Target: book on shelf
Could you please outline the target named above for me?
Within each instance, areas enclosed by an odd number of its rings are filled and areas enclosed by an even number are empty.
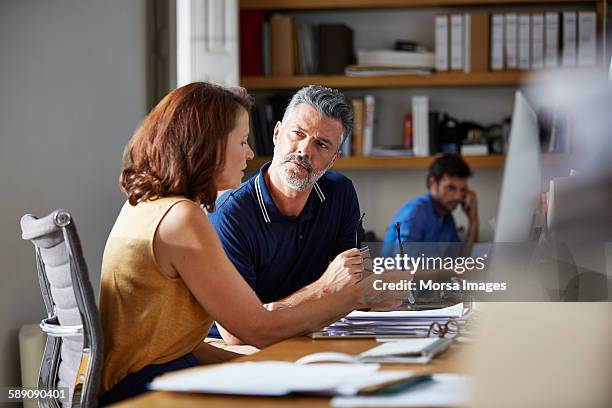
[[[559,25],[559,13],[553,12],[547,12],[545,15],[545,40],[544,63],[545,68],[557,68],[559,64],[559,32],[560,34]]]
[[[368,94],[364,96],[364,104],[363,147],[363,155],[367,156],[371,155],[373,146],[374,131],[375,119],[374,121],[375,113],[375,99],[373,95]]]
[[[493,14],[491,17],[491,42],[490,46],[491,50],[490,61],[490,69],[496,71],[504,69],[504,15],[502,14]]]
[[[475,72],[487,72],[489,63],[489,18],[488,13],[478,13],[464,14],[465,44],[465,59],[464,70],[466,73]]]
[[[385,76],[392,75],[429,75],[432,73],[432,69],[422,68],[391,67],[364,65],[350,65],[345,68],[345,75],[355,77]]]
[[[541,13],[531,13],[531,70],[544,69],[544,15]]]
[[[464,39],[463,32],[463,16],[459,14],[452,14],[450,17],[450,70],[462,70],[464,65],[463,48],[464,47],[463,43]]]
[[[531,16],[527,13],[521,13],[518,17],[518,68],[522,70],[529,70],[531,66]]]
[[[374,147],[372,150],[371,156],[378,157],[410,157],[414,155],[412,149],[407,149],[401,145],[400,146],[378,147]]]
[[[345,24],[320,24],[318,29],[319,33],[319,74],[343,74],[345,67],[353,62],[353,30]]]
[[[240,43],[240,74],[243,76],[258,76],[264,74],[263,67],[263,46],[265,42],[263,38],[263,28],[265,21],[265,12],[261,10],[240,10],[240,31],[239,35]]]
[[[431,52],[416,52],[402,51],[383,49],[374,49],[370,50],[362,49],[357,50],[357,65],[362,66],[400,68],[410,68],[408,69],[422,68],[432,70],[435,66],[435,54]]]
[[[364,118],[364,103],[363,99],[353,99],[351,102],[352,104],[354,121],[353,119],[353,134],[352,141],[351,152],[353,156],[363,156]]]
[[[505,26],[504,37],[505,47],[504,45],[506,67],[509,69],[516,69],[518,66],[518,49],[517,45],[518,29],[518,15],[515,13],[506,13],[504,16],[504,22]]]
[[[577,13],[574,11],[566,11],[562,13],[563,19],[563,23],[562,30],[563,34],[562,49],[562,67],[575,67],[577,60]]]
[[[589,11],[578,11],[578,48],[577,61],[579,66],[591,66],[596,64],[597,60],[597,47],[596,43],[597,33],[596,29],[597,23],[596,13]]]
[[[449,67],[449,20],[447,15],[437,15],[435,18],[435,67],[437,71],[448,71]]]
[[[270,18],[270,66],[271,74],[277,76],[289,76],[294,75],[296,68],[294,65],[294,38],[293,18],[289,16],[280,14],[273,14]]]
[[[430,155],[429,150],[430,150],[429,141],[429,108],[428,106],[429,102],[427,96],[412,96],[412,108],[414,144],[413,149],[414,155],[422,157]]]
[[[403,135],[402,139],[404,148],[407,149],[412,150],[413,146],[413,124],[412,113],[407,113],[404,115],[403,128]]]

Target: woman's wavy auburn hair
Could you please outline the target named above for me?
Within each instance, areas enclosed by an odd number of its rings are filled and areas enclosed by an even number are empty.
[[[229,133],[235,126],[240,107],[249,111],[254,101],[243,88],[226,88],[209,83],[197,82],[175,89],[162,99],[139,126],[126,148],[119,182],[131,205],[135,205],[139,202],[169,196],[180,195],[204,205],[208,211],[213,211],[217,192],[213,176],[225,166],[225,150]]]

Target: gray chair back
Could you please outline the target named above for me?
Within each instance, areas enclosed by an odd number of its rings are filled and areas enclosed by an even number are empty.
[[[98,310],[79,239],[74,222],[70,214],[64,210],[57,210],[42,219],[29,214],[21,218],[22,238],[31,241],[35,246],[38,276],[47,315],[41,322],[41,328],[48,335],[39,374],[38,388],[51,390],[59,388],[69,391],[65,399],[55,399],[39,400],[39,406],[88,407],[96,406],[103,361],[102,346],[103,337]]]

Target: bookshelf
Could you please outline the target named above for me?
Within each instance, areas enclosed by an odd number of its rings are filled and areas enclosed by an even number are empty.
[[[427,169],[436,156],[416,157],[372,157],[360,156],[358,157],[339,158],[331,169],[334,170],[377,170],[400,169]],[[505,159],[504,155],[487,155],[485,156],[464,156],[465,160],[472,169],[494,168],[498,168],[503,166]],[[251,172],[257,171],[263,164],[271,160],[271,157],[256,157],[247,163],[247,170]],[[560,163],[569,156],[565,154],[544,154],[541,157],[543,163],[548,164]]]
[[[450,93],[464,92],[462,88],[474,88],[474,93],[485,96],[488,101],[507,97],[513,88],[536,81],[532,75],[535,71],[506,70],[500,71],[485,71],[477,70],[467,74],[462,71],[435,72],[425,75],[350,76],[339,74],[330,75],[244,76],[240,78],[240,85],[264,98],[271,92],[293,90],[312,84],[317,84],[348,91],[347,96],[354,97],[361,90],[374,90],[387,98],[387,106],[400,106],[402,98],[390,93],[394,89],[402,89],[401,93],[431,92],[440,100],[439,92],[449,89]],[[601,18],[602,0],[308,0],[301,2],[289,0],[239,0],[240,11],[257,10],[266,12],[267,17],[276,12],[294,16],[302,14],[307,16],[331,14],[339,21],[338,14],[350,11],[388,9],[387,13],[395,13],[401,9],[410,9],[410,13],[422,13],[424,9],[446,8],[443,13],[463,13],[466,8],[500,10],[505,13],[509,9],[559,6],[597,9],[598,23]],[[426,169],[434,157],[385,157],[355,156],[341,158],[334,164],[334,169],[345,170],[410,169]],[[467,156],[466,160],[472,168],[501,168],[504,163],[503,155]],[[250,162],[249,169],[253,170],[271,158],[259,157]],[[352,18],[364,27],[364,13],[351,13]],[[470,104],[457,101],[457,97],[445,106],[457,106]],[[387,134],[396,134],[395,129],[386,128],[376,133]],[[388,140],[382,140],[383,144],[391,145]],[[371,29],[368,35],[376,35]],[[394,122],[387,117],[386,123]],[[491,118],[482,120],[491,123]],[[321,19],[325,22],[337,21]],[[498,104],[492,109],[500,109]]]
[[[420,157],[381,157],[361,156],[357,157],[339,158],[334,165],[332,169],[341,170],[360,170],[405,169],[427,169],[434,159],[434,156]],[[486,156],[465,156],[464,158],[471,168],[490,168],[501,167],[504,162],[504,155],[488,155]],[[269,157],[258,157],[248,162],[248,170],[253,171],[257,169],[264,163],[272,159]]]
[[[289,89],[296,89],[311,84],[317,84],[330,87],[341,88],[383,88],[406,87],[441,87],[486,86],[517,86],[529,78],[526,72],[518,71],[505,71],[501,72],[472,73],[468,74],[459,72],[436,73],[429,75],[407,75],[387,76],[351,77],[340,75],[316,75],[294,76],[249,76],[241,78],[241,85],[251,91]]]
[[[284,10],[321,10],[369,8],[412,8],[438,7],[471,6],[521,5],[538,4],[589,3],[594,4],[598,0],[311,0],[302,2],[291,0],[240,0],[240,8],[244,10],[273,10],[277,11]]]

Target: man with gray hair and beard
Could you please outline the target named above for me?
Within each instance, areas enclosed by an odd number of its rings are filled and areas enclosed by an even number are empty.
[[[362,273],[362,258],[357,248],[364,234],[359,221],[359,205],[356,192],[350,180],[339,173],[328,172],[340,153],[341,145],[352,131],[353,115],[351,105],[338,90],[312,85],[301,89],[293,96],[286,109],[281,122],[276,123],[273,134],[274,148],[273,160],[263,165],[258,174],[246,182],[238,189],[227,192],[217,200],[216,211],[209,215],[228,257],[268,309],[288,307],[338,291],[358,281]],[[228,344],[240,344],[240,340],[219,326],[220,333]]]

